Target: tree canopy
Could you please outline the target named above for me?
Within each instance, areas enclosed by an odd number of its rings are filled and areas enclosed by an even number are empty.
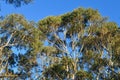
[[[25,5],[30,3],[34,0],[1,0],[8,4],[11,4],[15,6],[15,7],[19,7],[24,4],[25,4]]]
[[[106,17],[102,17],[98,11],[90,8],[77,8],[71,12],[63,14],[64,15],[54,16],[49,16],[43,19],[36,23],[32,21],[27,21],[24,17],[24,16],[17,14],[12,14],[8,16],[7,16],[2,20],[0,22],[0,78],[7,79],[13,79],[17,80],[21,79],[40,80],[95,80],[119,80],[120,78],[120,44],[119,46],[120,40],[120,30],[118,26],[115,22],[110,22]]]

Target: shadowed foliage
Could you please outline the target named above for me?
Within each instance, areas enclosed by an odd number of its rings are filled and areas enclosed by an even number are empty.
[[[11,4],[15,6],[16,7],[20,7],[20,6],[25,4],[26,5],[32,2],[34,0],[1,0],[8,4]]]

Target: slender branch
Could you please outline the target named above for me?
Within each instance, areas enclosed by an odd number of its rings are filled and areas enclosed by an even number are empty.
[[[7,59],[6,58],[2,60],[2,62],[1,61],[0,66],[2,66],[2,64],[4,61],[6,62],[5,66],[1,67],[0,69],[0,71],[4,69],[8,66],[8,61],[6,61],[9,59],[10,55],[7,57]],[[6,59],[7,60],[5,60],[5,59]]]
[[[16,43],[14,44],[9,44],[6,46],[13,46],[18,44]]]
[[[96,76],[96,80],[99,80],[100,73],[98,71],[98,75]]]
[[[58,49],[64,53],[70,54],[68,53],[69,52],[60,48],[55,44],[54,44],[56,48],[57,46],[57,50]],[[48,42],[53,43],[53,42],[48,39],[47,38]],[[72,57],[71,54],[70,57]]]
[[[9,45],[10,42],[12,38],[14,33],[16,33],[16,31],[14,32],[10,35],[10,37],[6,43],[2,46],[0,46],[0,47],[1,52],[3,48]]]
[[[9,44],[12,38],[14,33],[16,33],[16,31],[14,31],[10,36],[10,37],[5,45],[6,46]]]
[[[3,78],[8,77],[6,78],[11,77],[18,77],[18,75],[0,75],[0,78]]]
[[[58,45],[62,44],[60,45],[63,46],[66,50],[66,47],[64,43],[59,37],[56,33],[54,33],[54,38],[55,36],[58,41],[59,39],[60,44]]]
[[[54,73],[55,73],[56,76],[61,80],[63,79],[61,78],[60,78],[58,74],[52,70],[50,70]]]

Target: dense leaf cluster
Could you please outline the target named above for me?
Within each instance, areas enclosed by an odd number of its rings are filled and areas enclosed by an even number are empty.
[[[19,7],[24,4],[25,4],[25,5],[30,3],[34,0],[1,0],[3,1],[7,3],[7,4],[11,4],[15,6],[15,7]]]

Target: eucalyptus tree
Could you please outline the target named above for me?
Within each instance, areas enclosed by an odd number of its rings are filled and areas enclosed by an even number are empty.
[[[47,58],[46,64],[50,64],[49,65],[45,71],[43,71],[43,74],[46,79],[61,79],[59,80],[68,79],[79,80],[84,79],[82,80],[89,79],[89,80],[94,79],[98,80],[101,79],[108,79],[112,78],[116,80],[117,78],[118,80],[120,76],[119,73],[119,62],[117,62],[119,59],[118,55],[119,55],[119,45],[115,43],[119,43],[119,31],[118,27],[116,23],[107,21],[107,17],[102,17],[98,11],[90,8],[86,9],[82,8],[78,8],[71,12],[58,16],[50,16],[38,22],[39,30],[43,32],[46,36],[46,43],[50,46],[54,47],[57,51],[56,53],[50,53],[46,55],[48,59]],[[57,58],[53,61],[52,60],[53,58]],[[114,52],[117,51],[118,51],[118,52]]]
[[[0,22],[0,78],[7,79],[14,79],[19,80],[17,79],[44,80],[93,80],[91,79],[100,80],[110,80],[110,79],[114,80],[118,80],[120,77],[120,44],[119,46],[120,40],[120,31],[116,23],[108,21],[106,17],[102,17],[98,11],[90,8],[87,9],[83,8],[80,8],[76,9],[71,12],[58,16],[50,16],[45,18],[41,20],[37,23],[35,23],[32,21],[27,21],[22,15],[14,14],[8,16],[2,20]]]
[[[2,79],[9,78],[18,78],[16,79],[23,78],[21,79],[29,78],[32,73],[32,67],[33,69],[36,65],[37,67],[36,57],[36,53],[41,51],[42,43],[43,45],[42,40],[43,40],[40,35],[41,35],[41,32],[37,30],[34,23],[32,22],[28,22],[22,15],[14,14],[13,14],[8,16],[1,21],[0,22],[0,78],[4,78]]]

